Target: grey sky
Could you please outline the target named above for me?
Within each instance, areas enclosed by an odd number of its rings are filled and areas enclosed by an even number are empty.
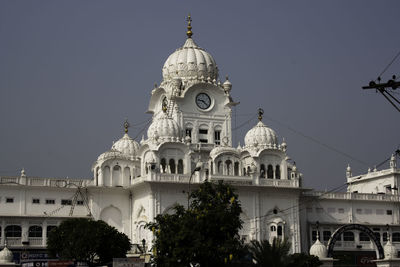
[[[372,91],[364,91],[360,88],[376,77],[400,50],[400,27],[400,1],[141,1],[12,1],[2,0],[0,6],[0,175],[17,175],[24,166],[28,175],[52,177],[91,177],[90,169],[97,156],[111,147],[113,141],[122,137],[122,122],[126,116],[132,125],[148,120],[150,116],[145,113],[153,84],[161,82],[161,69],[167,57],[185,42],[186,14],[191,13],[195,42],[213,55],[219,67],[221,80],[229,74],[234,99],[241,102],[236,111],[236,125],[240,125],[253,116],[253,120],[235,132],[235,145],[239,141],[243,144],[244,133],[255,125],[257,108],[262,107],[265,112],[264,122],[276,131],[280,138],[285,137],[288,144],[288,152],[304,175],[305,186],[323,189],[330,189],[345,182],[345,166],[350,162],[354,174],[365,172],[368,167],[322,146],[295,132],[300,132],[366,163],[372,167],[386,159],[399,146],[400,114],[381,96]],[[395,74],[400,76],[400,58],[382,75],[385,81]],[[135,137],[143,127],[130,128],[130,136]],[[398,88],[396,96],[400,97]]]

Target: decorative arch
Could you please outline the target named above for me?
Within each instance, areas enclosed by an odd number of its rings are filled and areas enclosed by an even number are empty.
[[[379,239],[377,238],[372,230],[366,226],[358,224],[349,224],[338,228],[333,234],[331,237],[328,242],[328,257],[332,257],[334,247],[337,240],[345,231],[356,230],[360,231],[366,234],[375,244],[377,252],[377,258],[382,259],[384,258],[384,251]]]
[[[100,214],[100,219],[102,220],[111,226],[115,227],[118,231],[122,231],[123,229],[122,218],[122,214],[120,210],[116,207],[112,205],[110,205],[102,210]]]

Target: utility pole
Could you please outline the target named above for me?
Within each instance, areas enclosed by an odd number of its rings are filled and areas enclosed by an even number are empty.
[[[394,97],[392,93],[387,90],[389,89],[396,90],[400,85],[400,81],[395,81],[397,76],[393,75],[392,78],[385,83],[381,83],[381,79],[382,78],[378,77],[378,84],[374,81],[370,81],[368,86],[364,86],[361,88],[366,89],[376,89],[376,91],[381,93],[400,113],[400,101],[395,97]]]

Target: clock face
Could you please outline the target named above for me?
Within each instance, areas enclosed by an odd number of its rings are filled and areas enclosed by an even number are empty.
[[[211,98],[205,93],[199,93],[196,97],[195,101],[196,101],[197,106],[201,109],[205,110],[209,108],[211,105]]]

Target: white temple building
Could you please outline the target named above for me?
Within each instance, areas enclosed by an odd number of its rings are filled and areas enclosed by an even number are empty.
[[[233,98],[232,84],[227,77],[225,81],[219,81],[219,69],[212,55],[197,45],[193,38],[189,19],[187,38],[182,46],[168,56],[162,69],[162,82],[151,91],[148,110],[153,116],[145,137],[138,143],[129,136],[129,123],[124,123],[124,135],[95,160],[92,166],[93,175],[92,179],[67,179],[31,177],[22,170],[18,177],[0,176],[0,249],[7,243],[16,261],[45,259],[46,238],[49,231],[63,220],[73,217],[92,217],[97,220],[103,220],[128,236],[133,244],[141,244],[144,238],[150,247],[153,235],[144,226],[158,214],[167,212],[176,203],[186,204],[190,177],[192,188],[206,179],[213,181],[222,180],[233,185],[237,189],[243,210],[242,219],[244,223],[240,235],[247,242],[253,239],[287,238],[292,244],[291,252],[308,252],[313,244],[317,243],[313,250],[325,257],[333,257],[358,266],[371,266],[371,259],[379,259],[380,255],[375,241],[379,240],[382,247],[390,239],[393,247],[400,249],[400,216],[398,186],[400,171],[397,167],[397,155],[393,154],[386,170],[370,170],[365,174],[353,176],[350,167],[346,168],[347,192],[320,192],[301,187],[303,176],[288,155],[288,144],[262,121],[263,111],[259,108],[258,121],[245,135],[243,146],[233,147],[231,121],[233,107],[238,104]],[[334,232],[346,225],[352,227],[334,237]],[[334,254],[329,256],[329,244]],[[360,225],[373,231],[368,232]]]

